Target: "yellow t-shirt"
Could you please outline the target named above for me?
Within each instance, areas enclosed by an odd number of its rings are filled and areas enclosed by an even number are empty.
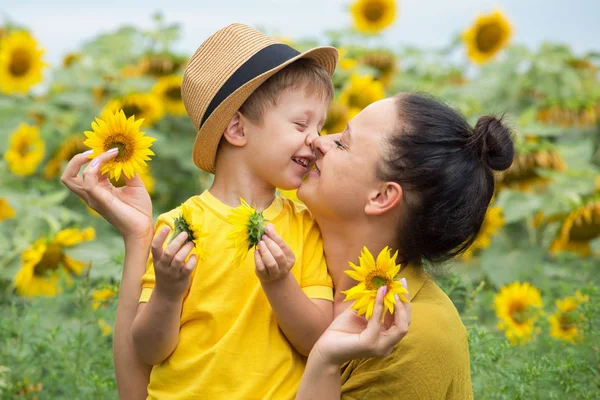
[[[279,328],[271,307],[255,273],[253,250],[249,251],[244,263],[237,267],[231,264],[236,250],[227,248],[230,244],[226,237],[233,229],[226,218],[233,209],[219,201],[206,190],[202,195],[191,197],[185,203],[194,209],[194,222],[211,235],[204,241],[207,254],[194,270],[189,290],[184,297],[178,343],[173,353],[162,363],[153,367],[148,388],[149,399],[294,399],[305,367],[305,358],[295,351]],[[278,197],[263,213],[294,252],[297,261],[291,271],[308,298],[333,300],[332,283],[327,271],[320,232],[310,213],[304,206],[284,198]],[[147,266],[147,271],[142,280],[142,293],[140,302],[148,302],[155,282],[153,262],[150,256]],[[180,213],[178,208],[158,217],[156,232],[166,225],[173,227],[173,221]]]
[[[395,348],[391,355],[383,358],[373,358],[354,360],[342,366],[341,400],[369,400],[392,399],[399,400],[473,400],[467,332],[453,303],[420,267],[408,266],[398,274],[406,278],[411,299],[411,322],[407,334]]]

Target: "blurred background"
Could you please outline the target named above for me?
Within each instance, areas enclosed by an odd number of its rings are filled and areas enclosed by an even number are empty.
[[[461,111],[474,124],[485,113],[502,115],[515,132],[516,156],[511,169],[497,175],[497,191],[478,239],[460,259],[429,269],[459,310],[469,333],[473,385],[476,399],[594,399],[600,392],[600,299],[600,138],[599,29],[600,3],[593,1],[487,1],[307,0],[296,2],[280,0],[201,2],[106,2],[94,4],[72,1],[35,1],[4,2],[0,8],[0,358],[0,398],[59,399],[117,399],[112,360],[112,328],[123,258],[123,244],[118,232],[65,188],[58,180],[67,160],[86,149],[84,131],[90,131],[92,122],[120,109],[127,115],[145,119],[141,129],[156,140],[151,149],[156,153],[148,168],[139,172],[153,198],[155,215],[166,212],[210,185],[212,177],[196,169],[189,153],[196,132],[185,114],[180,95],[181,77],[188,58],[208,35],[232,22],[244,22],[300,50],[319,44],[336,45],[341,59],[333,79],[336,92],[323,133],[341,132],[348,121],[370,103],[402,91],[428,91]],[[294,191],[281,193],[295,199]]]

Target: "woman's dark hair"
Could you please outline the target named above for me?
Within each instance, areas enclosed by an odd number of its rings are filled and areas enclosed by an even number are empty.
[[[481,116],[473,129],[461,114],[448,106],[429,96],[416,94],[399,94],[395,98],[398,114],[398,128],[389,136],[387,157],[378,170],[379,179],[398,182],[403,189],[405,212],[402,220],[400,246],[404,262],[419,262],[423,260],[434,262],[445,261],[461,253],[472,244],[480,230],[494,191],[494,171],[507,170],[513,162],[514,149],[510,130],[499,120],[491,116]]]

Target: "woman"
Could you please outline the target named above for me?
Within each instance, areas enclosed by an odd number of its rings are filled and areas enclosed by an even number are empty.
[[[493,170],[504,170],[511,165],[514,151],[509,131],[494,117],[481,117],[473,130],[459,113],[431,98],[413,94],[402,94],[370,105],[352,120],[343,134],[306,138],[320,155],[316,167],[297,193],[313,213],[321,228],[329,268],[336,289],[335,309],[339,316],[318,341],[310,355],[298,398],[394,398],[461,399],[472,398],[466,331],[453,304],[422,270],[421,261],[444,261],[464,251],[477,236],[494,191]],[[76,176],[86,160],[84,155],[75,156],[65,170],[62,181],[121,231],[125,240],[126,254],[115,328],[115,365],[121,399],[144,398],[149,368],[138,361],[128,334],[136,312],[144,266],[127,263],[137,253],[149,254],[153,230],[150,199],[137,176],[122,188],[115,188],[93,172],[114,155],[106,153],[97,157],[94,168],[87,167],[82,178]],[[369,323],[347,307],[341,292],[357,284],[344,273],[350,261],[356,262],[364,245],[375,255],[387,245],[398,250],[412,305],[396,303],[398,311],[381,326],[383,286],[379,289],[377,307]],[[136,224],[122,226],[123,215],[135,216]]]
[[[297,194],[308,206],[321,228],[328,265],[334,283],[336,311],[347,306],[340,291],[349,289],[356,283],[343,272],[348,269],[348,260],[356,261],[364,245],[375,255],[387,245],[397,249],[403,266],[400,275],[406,277],[411,301],[410,314],[397,319],[390,330],[370,321],[371,328],[351,310],[342,313],[313,347],[298,395],[299,399],[359,399],[472,399],[467,334],[456,309],[448,298],[422,270],[421,261],[444,261],[462,252],[473,242],[480,228],[494,191],[493,170],[505,170],[511,165],[514,151],[509,131],[494,117],[481,117],[473,130],[459,113],[431,98],[412,94],[402,94],[370,105],[351,121],[343,134],[316,139],[313,144],[322,156],[317,161],[317,174],[312,172]],[[389,354],[386,358],[364,358]],[[404,337],[408,321],[411,326]],[[375,314],[371,320],[379,321]]]

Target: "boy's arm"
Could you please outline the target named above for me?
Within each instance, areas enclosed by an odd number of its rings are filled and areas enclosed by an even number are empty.
[[[140,303],[137,314],[133,322],[132,333],[134,347],[140,359],[149,364],[154,365],[161,363],[170,355],[177,346],[183,297],[190,283],[190,275],[196,264],[196,257],[193,253],[185,265],[184,262],[193,248],[193,242],[186,242],[188,235],[184,232],[180,234],[163,250],[163,244],[168,235],[170,229],[165,227],[157,235],[152,244],[152,253],[156,278],[156,285],[147,304]]]
[[[310,299],[302,289],[293,275],[289,272],[295,263],[295,257],[292,251],[282,238],[275,231],[273,225],[268,225],[265,230],[265,235],[259,244],[255,254],[256,272],[277,319],[279,326],[295,349],[303,355],[308,356],[313,346],[332,321],[333,315],[333,301],[322,299]]]
[[[293,274],[289,273],[284,277],[278,280],[267,282],[262,282],[262,286],[276,317],[279,326],[289,341],[300,354],[308,356],[314,345],[321,335],[327,328],[333,319],[333,303],[327,300],[317,299],[309,299],[300,287]]]

